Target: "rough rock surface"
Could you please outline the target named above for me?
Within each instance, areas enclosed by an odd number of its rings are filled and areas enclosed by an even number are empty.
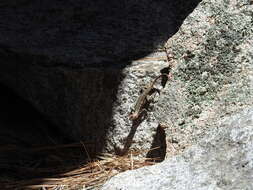
[[[252,27],[252,1],[230,0],[204,0],[198,6],[186,19],[178,31],[167,43],[167,51],[171,58],[169,63],[174,65],[173,74],[173,79],[162,92],[153,115],[157,123],[161,124],[165,130],[167,154],[168,160],[154,166],[142,168],[117,175],[104,185],[103,189],[213,189],[252,189],[253,175],[252,171],[253,125],[253,111],[252,107],[253,99],[253,80],[252,38],[253,34]],[[174,157],[170,156],[176,154],[192,144],[192,146],[183,153]]]
[[[233,116],[228,117],[222,121],[210,131],[208,133],[197,145],[193,146],[180,155],[175,156],[159,164],[135,170],[122,173],[114,177],[105,184],[102,189],[105,190],[144,190],[148,189],[153,190],[167,190],[171,189],[180,190],[187,190],[191,189],[198,190],[210,189],[225,190],[240,189],[244,190],[249,189],[253,189],[253,133],[253,107]]]
[[[124,142],[128,146],[130,139],[134,142],[131,148],[148,148],[151,142],[153,147],[161,146],[160,150],[148,152],[147,156],[170,156],[182,151],[187,147],[196,143],[202,138],[209,129],[215,127],[218,121],[226,116],[240,111],[252,105],[253,101],[253,61],[252,56],[253,50],[252,46],[253,26],[252,9],[253,5],[248,1],[230,0],[232,1],[218,0],[212,0],[210,1],[202,1],[184,21],[178,32],[168,40],[166,44],[168,56],[170,57],[169,64],[173,65],[173,78],[161,92],[158,100],[153,107],[153,111],[149,112],[147,118],[139,125],[137,129],[132,128],[127,137],[126,130],[130,130],[129,121],[120,116],[123,109],[133,104],[131,97],[124,102],[125,95],[128,90],[128,77],[132,77],[135,68],[142,70],[147,73],[140,75],[135,75],[141,78],[144,76],[148,77],[150,72],[149,67],[145,65],[141,68],[141,64],[131,68],[131,73],[124,70],[127,74],[125,80],[126,91],[119,91],[118,96],[119,103],[115,108],[115,117],[113,119],[117,127],[115,131],[109,132],[108,136],[117,147],[124,150]],[[164,64],[159,65],[159,63],[154,62],[152,67],[162,69]],[[127,138],[122,138],[122,135],[113,135],[115,134],[125,134]],[[135,136],[131,135],[132,131],[135,131]],[[160,123],[161,128],[157,127]]]
[[[96,151],[106,150],[111,151],[115,150],[114,146],[118,144],[120,149],[123,145],[122,141],[130,130],[131,125],[128,119],[129,109],[135,101],[141,85],[148,82],[160,73],[160,68],[167,67],[163,58],[155,57],[156,62],[148,61],[137,61],[130,67],[131,63],[150,54],[161,46],[171,35],[175,33],[183,20],[193,9],[200,0],[193,0],[186,3],[182,0],[175,3],[171,1],[154,1],[148,0],[138,1],[132,0],[125,2],[115,0],[109,1],[91,0],[51,1],[8,0],[0,2],[0,59],[1,63],[0,76],[0,81],[13,89],[24,98],[32,103],[34,107],[49,118],[70,138],[96,144]],[[150,137],[148,130],[138,138],[139,147],[144,147],[139,142],[146,144],[152,139],[144,140]],[[121,102],[123,95],[126,99],[126,104],[119,106]],[[116,139],[110,137],[119,135]],[[157,62],[161,65],[157,68]]]
[[[171,38],[167,42],[168,53],[171,58],[170,63],[174,65],[173,80],[161,94],[161,98],[156,107],[155,116],[158,122],[168,127],[165,130],[167,142],[167,157],[173,152],[173,147],[179,150],[197,142],[202,137],[209,128],[216,126],[216,122],[226,116],[244,109],[253,104],[253,62],[252,55],[253,51],[252,44],[253,40],[252,21],[253,6],[251,1],[231,0],[232,1],[220,0],[202,1],[194,11],[187,17],[177,33]]]

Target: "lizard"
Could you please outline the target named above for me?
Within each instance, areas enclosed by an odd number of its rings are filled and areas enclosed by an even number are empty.
[[[147,87],[141,94],[138,98],[136,103],[132,112],[129,116],[130,121],[131,120],[135,120],[138,119],[144,110],[144,108],[143,108],[146,104],[146,103],[150,101],[148,101],[148,97],[151,93],[152,95],[152,90],[154,89],[154,85],[158,79],[164,76],[168,77],[169,78],[168,74],[162,74],[158,76],[157,76]]]

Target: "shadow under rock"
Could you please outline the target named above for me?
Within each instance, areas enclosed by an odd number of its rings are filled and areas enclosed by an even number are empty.
[[[83,164],[87,164],[90,160],[88,149],[94,144],[87,144],[84,142],[74,142],[67,137],[53,124],[43,115],[36,110],[31,104],[17,95],[9,88],[3,85],[0,85],[0,152],[0,179],[1,189],[40,189],[43,187],[56,187],[60,185],[64,185],[60,180],[66,173],[78,169]],[[54,180],[58,178],[59,180]]]
[[[160,162],[164,160],[165,159],[167,146],[166,139],[166,135],[164,130],[162,126],[160,124],[157,128],[156,135],[155,133],[154,139],[152,144],[151,149],[147,154],[146,157],[157,162]]]

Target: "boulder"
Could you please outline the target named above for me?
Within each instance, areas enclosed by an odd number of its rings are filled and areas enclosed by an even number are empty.
[[[247,109],[235,115],[226,118],[219,122],[220,124],[210,130],[207,134],[198,144],[193,146],[186,150],[183,154],[175,156],[161,163],[151,166],[144,167],[139,169],[125,172],[117,175],[110,179],[102,188],[102,190],[138,190],[155,190],[159,189],[164,190],[168,190],[172,189],[179,190],[187,190],[192,189],[196,190],[211,189],[223,190],[242,189],[253,189],[252,179],[253,181],[253,160],[252,156],[253,152],[253,108],[250,109]]]
[[[185,20],[179,30],[166,44],[168,54],[170,58],[169,63],[173,65],[173,79],[161,93],[160,98],[155,106],[154,117],[157,123],[163,126],[167,159],[163,162],[153,166],[125,172],[114,177],[104,185],[103,189],[203,189],[252,189],[252,180],[253,176],[252,169],[252,137],[253,111],[252,107],[253,95],[253,60],[251,56],[253,52],[252,43],[252,3],[248,1],[203,0]]]
[[[179,152],[185,148],[196,143],[205,136],[206,131],[216,126],[218,121],[228,115],[236,113],[252,105],[253,101],[253,79],[252,38],[253,34],[252,29],[252,2],[235,0],[230,1],[220,0],[215,0],[207,1],[203,0],[185,20],[177,33],[167,41],[167,53],[171,57],[170,64],[174,65],[173,74],[174,77],[165,90],[161,92],[161,97],[155,108],[158,109],[154,112],[157,121],[162,124],[165,128],[167,147],[167,156],[174,155],[174,148]]]

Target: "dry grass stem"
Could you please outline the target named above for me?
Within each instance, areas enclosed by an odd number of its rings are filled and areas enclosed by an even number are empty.
[[[52,190],[57,189],[60,185],[61,189],[79,189],[83,187],[87,189],[93,188],[91,189],[97,188],[103,185],[108,179],[117,174],[124,171],[136,169],[145,166],[152,165],[155,163],[153,157],[152,159],[144,158],[140,156],[144,152],[138,152],[130,151],[129,155],[122,156],[118,156],[110,154],[103,154],[92,160],[84,143],[80,142],[80,144],[75,144],[52,147],[46,147],[38,148],[34,149],[35,152],[39,150],[51,150],[55,148],[60,151],[64,148],[77,147],[83,147],[88,157],[88,161],[84,164],[74,165],[69,166],[68,164],[64,165],[64,161],[59,169],[58,174],[54,175],[50,177],[40,177],[35,179],[31,179],[19,180],[15,182],[11,181],[5,181],[3,185],[4,189],[43,189]],[[37,169],[30,168],[30,173],[41,174],[55,172],[56,169],[53,170],[51,166],[46,168],[35,168]],[[73,157],[68,159],[78,158],[77,155],[73,154]],[[62,158],[59,155],[58,158]]]

